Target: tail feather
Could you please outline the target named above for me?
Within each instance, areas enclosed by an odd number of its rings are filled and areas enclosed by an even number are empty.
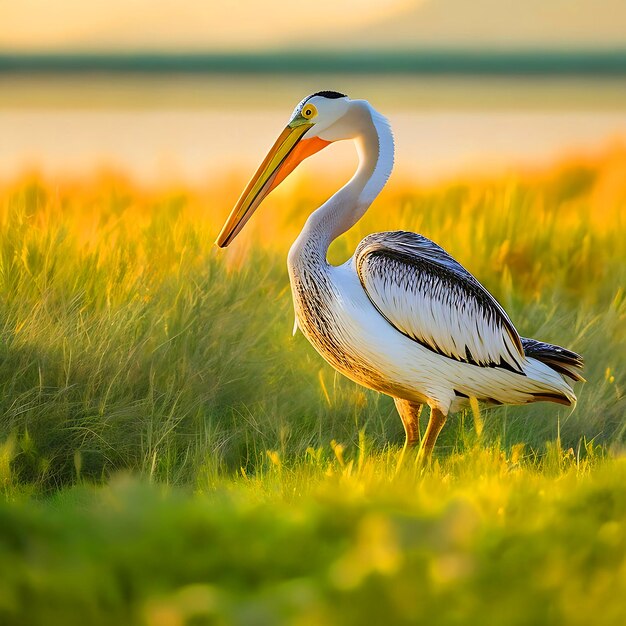
[[[586,381],[580,372],[584,366],[584,362],[583,357],[574,352],[558,346],[527,338],[522,338],[522,344],[526,356],[539,360],[558,373],[566,376],[575,381]]]

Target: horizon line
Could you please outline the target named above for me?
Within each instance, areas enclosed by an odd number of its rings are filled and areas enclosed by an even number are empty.
[[[340,73],[448,74],[614,76],[626,75],[626,45],[620,49],[544,49],[540,50],[473,48],[416,48],[399,51],[391,50],[275,50],[227,52],[159,51],[100,51],[28,52],[0,51],[0,74],[41,73],[133,73],[145,74],[168,73],[205,74],[234,73],[281,73],[285,74]]]

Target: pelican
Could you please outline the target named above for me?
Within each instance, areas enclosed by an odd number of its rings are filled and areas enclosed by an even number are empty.
[[[572,406],[577,399],[568,380],[581,381],[582,357],[568,349],[520,336],[504,309],[476,278],[441,247],[420,234],[402,231],[382,232],[366,235],[349,261],[336,267],[327,261],[330,243],[353,226],[365,213],[389,179],[394,164],[394,141],[389,122],[365,100],[353,100],[336,91],[320,91],[299,102],[287,125],[248,184],[225,223],[215,244],[223,248],[231,243],[267,195],[305,159],[336,141],[353,140],[360,161],[353,178],[307,218],[306,224],[288,253],[288,267],[297,327],[330,365],[356,383],[392,397],[405,428],[405,449],[419,444],[418,459],[428,461],[447,416],[468,406],[471,398],[491,404],[525,404],[543,400]],[[424,434],[420,435],[419,418],[423,404],[430,407],[430,418]]]

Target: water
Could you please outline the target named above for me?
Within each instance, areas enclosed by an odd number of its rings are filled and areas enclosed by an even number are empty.
[[[249,174],[284,126],[294,106],[304,95],[323,88],[342,90],[354,97],[365,97],[390,118],[397,142],[396,168],[403,175],[423,182],[459,175],[543,166],[566,155],[598,153],[613,143],[626,143],[626,85],[623,80],[419,77],[288,76],[251,76],[181,77],[100,76],[96,78],[57,76],[36,77],[18,76],[0,78],[0,179],[7,180],[27,169],[37,169],[54,178],[89,174],[101,168],[117,169],[147,184],[179,182],[199,184],[219,179],[227,173]],[[326,154],[315,157],[306,167],[313,177],[331,170],[349,175],[356,162],[351,146],[333,146],[334,158]]]

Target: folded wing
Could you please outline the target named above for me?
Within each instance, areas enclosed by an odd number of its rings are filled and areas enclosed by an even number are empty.
[[[439,246],[421,235],[402,231],[374,233],[361,241],[354,258],[360,281],[369,298],[382,316],[400,332],[433,351],[449,358],[483,367],[499,367],[523,374],[524,352],[520,337],[506,313],[491,294],[464,268]]]

